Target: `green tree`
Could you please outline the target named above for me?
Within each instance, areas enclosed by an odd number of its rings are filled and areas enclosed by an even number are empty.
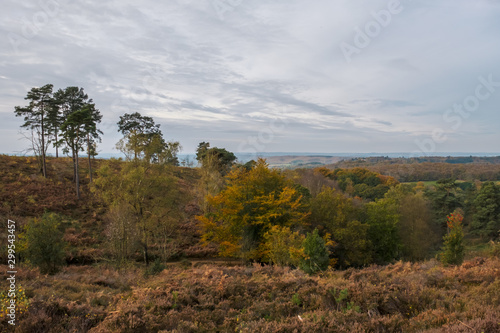
[[[101,131],[97,129],[97,123],[99,123],[102,117],[93,103],[84,103],[81,108],[66,115],[65,119],[61,127],[62,136],[67,146],[71,149],[74,162],[75,181],[77,197],[80,199],[79,163],[79,152],[84,150],[85,143],[87,144],[88,160],[89,164],[90,180],[92,183],[92,173],[91,162],[92,148],[95,141],[100,139],[100,135]]]
[[[99,110],[95,108],[95,104],[91,103],[87,103],[82,109],[83,114],[84,112],[83,127],[83,131],[82,135],[86,138],[83,139],[86,141],[89,170],[89,179],[91,183],[93,179],[92,174],[92,168],[91,157],[97,155],[96,148],[96,144],[101,141],[100,135],[104,133],[101,130],[97,128],[97,124],[101,122],[102,116]]]
[[[84,91],[84,89],[78,87],[72,86],[64,89],[59,89],[54,95],[54,103],[61,112],[63,120],[60,129],[62,137],[57,144],[64,145],[63,152],[70,153],[73,163],[73,180],[75,183],[77,197],[80,198],[79,160],[79,152],[84,150],[84,146],[86,141],[89,146],[87,151],[90,153],[92,149],[90,145],[94,143],[93,139],[99,139],[99,133],[101,133],[97,128],[97,124],[101,119],[99,110],[95,109],[93,102]]]
[[[401,241],[401,256],[406,260],[416,261],[425,259],[431,250],[436,250],[441,242],[438,236],[439,232],[439,227],[434,222],[429,200],[424,195],[422,189],[424,188],[419,186],[414,187],[407,184],[398,184],[390,189],[385,195],[384,198],[395,202],[398,208],[399,221],[398,224],[398,234]]]
[[[210,143],[208,142],[200,142],[198,145],[196,152],[196,158],[198,162],[198,163],[202,163],[203,159],[206,155],[207,151],[210,147]]]
[[[15,111],[16,116],[24,116],[24,124],[20,127],[27,128],[32,132],[30,138],[32,145],[31,149],[39,159],[42,173],[45,178],[46,176],[46,154],[48,146],[50,142],[48,139],[50,129],[47,125],[47,118],[52,105],[51,105],[53,90],[53,84],[47,84],[42,87],[36,87],[31,89],[27,94],[24,100],[29,100],[29,105],[24,107],[16,106]]]
[[[38,266],[42,274],[52,274],[57,272],[60,267],[64,264],[64,260],[65,254],[64,249],[66,244],[63,239],[64,233],[61,229],[61,217],[53,213],[46,213],[40,218],[32,219],[28,224],[21,238],[24,243],[22,247],[25,249],[22,253],[29,261],[33,265]]]
[[[210,196],[215,196],[224,188],[225,182],[224,176],[229,172],[236,158],[234,154],[222,148],[210,148],[210,144],[207,142],[201,142],[198,146],[196,156],[198,163],[200,174],[200,192],[203,209],[206,210],[208,206],[207,198]],[[245,169],[250,170],[256,165],[256,162],[247,165]]]
[[[429,190],[425,193],[432,203],[436,223],[441,227],[441,236],[445,233],[447,229],[446,222],[446,216],[458,208],[463,206],[462,194],[454,179],[442,179],[437,181],[436,185],[433,190]]]
[[[430,251],[435,247],[438,242],[436,230],[433,230],[432,219],[432,214],[428,200],[424,196],[422,192],[415,194],[410,194],[404,197],[400,202],[399,212],[400,216],[399,227],[399,235],[402,245],[402,255],[404,259],[414,261],[422,260],[426,258]]]
[[[236,156],[232,153],[223,148],[214,147],[210,148],[210,143],[206,142],[201,142],[197,148],[196,157],[202,168],[214,168],[224,177],[230,170],[236,159]]]
[[[124,153],[129,160],[133,158],[134,160],[143,159],[151,163],[162,163],[174,165],[179,165],[177,154],[181,148],[179,142],[170,141],[166,142],[160,129],[160,125],[155,123],[152,117],[144,116],[137,112],[130,114],[123,114],[118,122],[118,130],[125,136],[117,144],[117,148]]]
[[[55,97],[52,97],[49,104],[49,108],[47,114],[47,127],[49,136],[56,151],[56,158],[60,157],[59,156],[59,149],[60,143],[58,137],[59,137],[60,129],[64,119],[61,113],[60,107]]]
[[[447,224],[449,231],[444,237],[444,242],[442,250],[440,254],[440,261],[445,265],[461,265],[463,261],[465,252],[465,248],[463,244],[463,231],[462,224],[463,216],[456,211],[447,216]]]
[[[380,175],[367,169],[357,167],[352,169],[346,169],[338,168],[331,171],[321,167],[320,172],[331,179],[336,180],[343,191],[353,196],[358,196],[366,199],[373,200],[383,197],[390,187],[398,183],[393,177]]]
[[[325,186],[321,192],[310,200],[310,222],[313,227],[324,228],[331,234],[335,244],[334,251],[334,255],[340,267],[355,266],[361,266],[371,262],[370,247],[371,244],[368,238],[368,233],[369,225],[359,222],[358,217],[359,213],[357,208],[353,205],[353,199],[345,197],[341,192]]]
[[[144,116],[137,112],[130,114],[127,113],[120,117],[120,119],[117,124],[118,124],[118,131],[122,133],[124,136],[133,132],[142,134],[147,135],[161,134],[160,125],[155,123],[152,117]]]
[[[401,245],[398,233],[398,224],[399,220],[398,207],[395,201],[390,199],[384,198],[367,204],[366,206],[368,230],[368,235],[372,245],[373,253],[373,257],[376,263],[381,264],[389,262],[398,257],[399,250]]]
[[[476,211],[473,218],[473,221],[470,226],[471,231],[476,234],[486,238],[498,239],[500,236],[500,187],[493,182],[486,182],[483,183],[475,200],[474,199],[474,204]]]
[[[324,241],[319,235],[318,229],[314,229],[313,233],[308,233],[303,243],[304,256],[300,263],[300,268],[304,271],[309,274],[313,274],[317,272],[322,271],[327,269],[329,264],[329,254]]]

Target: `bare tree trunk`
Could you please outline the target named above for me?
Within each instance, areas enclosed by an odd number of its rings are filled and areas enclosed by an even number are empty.
[[[144,258],[147,267],[149,265],[148,248],[148,241],[147,232],[146,221],[144,221],[143,209],[142,204],[139,208],[139,212],[140,220],[142,223],[142,234],[143,232],[142,238],[142,242]]]
[[[147,266],[149,266],[148,248],[148,247],[146,243],[143,244],[144,257],[146,265]]]
[[[92,183],[92,169],[90,149],[90,138],[89,134],[87,134],[87,138],[88,152],[88,157],[89,171],[90,183]]]
[[[58,147],[57,140],[58,142],[57,138],[58,138],[57,134],[58,130],[56,128],[55,132],[55,136],[56,146],[55,144],[56,152],[56,158],[58,158]]]
[[[79,132],[77,129],[76,134],[76,141],[74,144],[75,150],[74,148],[75,164],[75,178],[76,188],[77,198],[80,199],[79,177],[79,171],[78,173],[79,168],[78,153],[79,148],[78,145]]]
[[[42,152],[42,172],[44,177],[46,177],[46,165],[45,146],[44,119],[43,115],[44,111],[44,110],[42,105],[41,116],[41,128]]]
[[[77,198],[80,199],[79,179],[78,168],[78,152],[77,150],[75,154],[76,158],[76,164],[75,162],[76,170],[76,176],[75,174],[76,182],[76,188]]]
[[[76,167],[75,160],[76,162],[75,152],[75,148],[73,144],[71,148],[72,152],[73,169],[74,173],[73,171],[73,182],[77,181],[76,180]]]

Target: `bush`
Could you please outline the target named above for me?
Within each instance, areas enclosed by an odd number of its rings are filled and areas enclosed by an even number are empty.
[[[153,264],[148,267],[147,268],[145,274],[147,276],[152,275],[156,275],[162,272],[166,267],[160,260],[158,257],[153,263]]]
[[[440,260],[445,266],[450,265],[461,265],[464,259],[465,249],[463,242],[463,231],[462,224],[463,216],[459,213],[454,212],[447,217],[447,222],[449,230],[448,234],[444,235],[444,244],[442,249],[443,251],[440,255]]]
[[[500,242],[495,242],[491,240],[489,243],[489,248],[490,246],[489,252],[490,256],[495,257],[496,257],[500,258]]]
[[[326,247],[325,241],[319,236],[317,228],[312,233],[308,233],[303,243],[304,256],[300,263],[300,268],[304,271],[309,274],[313,274],[319,271],[326,270],[329,264],[329,256],[328,251]]]
[[[65,254],[64,249],[66,244],[63,239],[64,233],[61,229],[61,217],[54,213],[46,213],[39,219],[34,219],[29,222],[21,238],[24,243],[22,246],[23,250],[22,253],[30,263],[40,268],[40,272],[44,274],[55,274],[64,263]]]
[[[297,232],[293,232],[287,227],[273,226],[269,231],[264,234],[264,242],[263,247],[264,255],[264,259],[276,265],[283,266],[298,266],[300,262],[300,257],[302,253],[302,244],[304,237]]]

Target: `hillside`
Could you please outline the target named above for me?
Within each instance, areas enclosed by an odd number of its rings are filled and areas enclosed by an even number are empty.
[[[82,197],[80,201],[76,199],[74,187],[71,158],[48,158],[47,163],[48,177],[44,178],[39,174],[37,160],[33,157],[25,157],[0,155],[0,199],[2,203],[0,207],[0,213],[3,228],[0,236],[3,241],[1,245],[5,246],[7,219],[14,220],[21,229],[30,218],[41,216],[45,211],[58,213],[64,217],[65,238],[69,245],[66,258],[66,262],[70,264],[90,264],[108,260],[110,254],[107,246],[107,221],[106,216],[107,208],[100,198],[89,191],[89,181],[87,160],[80,161],[82,189]],[[209,249],[203,249],[198,245],[199,237],[194,216],[200,213],[194,191],[194,187],[199,176],[195,169],[178,167],[174,173],[179,177],[182,190],[189,194],[191,199],[180,208],[183,212],[183,219],[179,233],[183,235],[177,257],[186,256],[195,257],[204,256],[211,253]],[[97,159],[92,162],[95,171],[104,160]],[[1,251],[0,258],[5,259],[6,251]]]
[[[52,275],[47,275],[25,261],[17,266],[17,319],[14,331],[6,322],[8,299],[7,265],[1,265],[0,300],[2,311],[1,331],[28,332],[409,332],[500,332],[500,255],[498,242],[480,242],[474,237],[469,245],[465,262],[458,266],[446,267],[431,257],[436,245],[419,240],[418,248],[408,248],[416,257],[427,247],[422,256],[427,259],[412,263],[389,258],[387,266],[373,264],[377,259],[365,253],[356,252],[361,263],[347,262],[352,254],[337,245],[352,246],[362,238],[357,229],[347,241],[335,238],[334,254],[345,253],[332,261],[343,260],[341,269],[333,264],[325,270],[314,275],[308,275],[299,269],[268,264],[264,261],[254,260],[254,264],[235,259],[216,258],[218,252],[214,244],[202,247],[200,222],[195,217],[203,214],[202,182],[208,176],[199,168],[169,167],[164,169],[179,188],[175,195],[182,197],[172,215],[179,219],[171,231],[167,256],[161,243],[151,243],[149,249],[152,263],[146,267],[139,247],[129,243],[134,252],[119,260],[112,243],[112,209],[103,198],[90,188],[86,161],[81,161],[82,199],[76,200],[71,160],[67,158],[48,158],[47,178],[40,177],[36,160],[30,157],[0,156],[0,187],[2,230],[1,263],[7,263],[7,219],[16,221],[18,236],[24,234],[26,225],[46,212],[56,212],[62,217],[64,247],[64,263],[59,271]],[[349,169],[332,172],[328,169],[279,171],[266,169],[261,162],[261,177],[273,177],[288,184],[293,179],[298,189],[312,201],[330,194],[334,200],[324,207],[330,210],[333,202],[354,217],[369,219],[368,213],[379,201],[387,191],[399,183],[393,179],[362,169]],[[111,178],[127,167],[125,162],[116,160],[106,161],[97,159],[93,162],[94,182],[99,182],[99,166],[109,165],[107,177]],[[355,198],[343,193],[350,187],[357,193]],[[368,226],[353,220],[352,225],[357,228]],[[249,175],[248,170],[240,169],[240,175]],[[216,214],[216,206],[211,206],[211,215]],[[384,212],[373,209],[375,217]],[[351,229],[333,229],[343,233]],[[353,185],[351,178],[361,182]],[[457,197],[463,194],[457,189]]]

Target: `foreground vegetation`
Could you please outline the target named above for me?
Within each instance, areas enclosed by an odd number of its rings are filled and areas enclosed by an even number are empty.
[[[444,268],[434,260],[417,263],[399,262],[386,266],[372,266],[362,269],[350,269],[343,271],[328,270],[318,276],[310,276],[297,269],[258,265],[246,266],[207,265],[186,263],[171,265],[156,275],[145,276],[142,268],[128,268],[116,269],[107,265],[83,266],[69,266],[53,276],[41,275],[37,269],[22,268],[18,275],[18,280],[28,301],[19,316],[14,332],[251,332],[496,332],[500,331],[500,258],[474,258],[457,267]],[[2,332],[9,328],[6,322],[1,321]],[[7,266],[2,266],[0,271],[5,272]]]

